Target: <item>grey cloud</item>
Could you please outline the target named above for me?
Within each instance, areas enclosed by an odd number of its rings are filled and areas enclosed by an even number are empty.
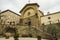
[[[0,10],[6,10],[6,9],[10,9],[18,13],[22,9],[24,5],[28,3],[28,0],[0,0]],[[31,0],[31,3],[34,3],[35,2],[38,3],[40,5],[40,8],[39,9],[42,10],[43,12],[47,12],[47,11],[52,12],[53,11],[54,12],[54,11],[57,11],[60,10],[60,8],[59,8],[60,6],[57,8],[58,5],[60,5],[60,0]],[[51,10],[53,10],[51,11]],[[57,10],[56,10],[57,9]]]

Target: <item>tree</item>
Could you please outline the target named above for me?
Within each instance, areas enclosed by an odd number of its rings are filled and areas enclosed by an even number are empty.
[[[47,32],[51,34],[52,35],[51,38],[57,38],[57,36],[56,36],[59,31],[57,30],[59,30],[57,26],[53,24],[49,24],[51,25],[48,25]]]

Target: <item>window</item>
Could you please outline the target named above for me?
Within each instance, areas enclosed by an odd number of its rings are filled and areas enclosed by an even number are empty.
[[[10,22],[10,26],[12,23],[13,22]]]
[[[38,18],[38,14],[37,13],[35,14],[36,18]]]
[[[15,25],[15,22],[13,20],[12,24]]]
[[[8,20],[7,24],[10,24]]]
[[[28,25],[31,25],[31,21],[30,22],[29,20]]]
[[[30,14],[30,12],[28,12],[28,17]]]
[[[25,26],[28,25],[27,21],[26,23],[25,21]]]
[[[41,24],[44,25],[44,23]]]
[[[27,24],[26,22],[25,24]]]
[[[8,23],[9,23],[9,22],[8,21]]]
[[[51,17],[48,17],[48,19],[51,19]]]

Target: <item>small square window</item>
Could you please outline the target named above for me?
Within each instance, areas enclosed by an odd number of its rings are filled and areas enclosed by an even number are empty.
[[[9,23],[9,22],[8,21],[8,23]]]
[[[41,24],[44,25],[44,23]]]
[[[31,21],[30,22],[29,20],[28,25],[31,25]]]
[[[27,24],[26,22],[25,24]]]

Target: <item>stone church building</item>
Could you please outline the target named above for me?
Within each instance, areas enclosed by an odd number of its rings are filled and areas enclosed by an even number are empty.
[[[44,15],[44,13],[41,10],[39,10],[39,5],[37,3],[30,3],[30,4],[26,4],[21,10],[19,13],[21,13],[21,15],[18,14],[8,9],[8,10],[5,10],[6,11],[0,12],[0,23],[1,25],[9,25],[14,28],[15,27],[15,28],[17,28],[17,30],[18,32],[17,32],[19,34],[19,36],[22,36],[22,35],[28,35],[29,33],[32,34],[35,37],[36,34],[38,35],[40,35],[40,34],[37,34],[37,31],[33,31],[37,29],[33,29],[31,27],[36,27],[36,28],[40,28],[40,26],[42,26],[43,23],[44,25],[53,24],[53,23],[58,23],[60,21],[60,12],[55,12],[55,13],[47,14],[47,15]],[[7,33],[7,34],[9,34],[9,32],[5,32],[5,34]],[[6,31],[6,29],[4,29]],[[2,30],[0,30],[2,32]],[[30,30],[29,32],[28,30]],[[28,28],[28,27],[30,27]],[[12,26],[11,25],[12,25]],[[16,26],[17,25],[17,26]],[[6,26],[7,27],[7,26]],[[13,27],[14,26],[14,27]],[[13,33],[12,33],[13,34]],[[42,33],[41,34],[42,34]]]

